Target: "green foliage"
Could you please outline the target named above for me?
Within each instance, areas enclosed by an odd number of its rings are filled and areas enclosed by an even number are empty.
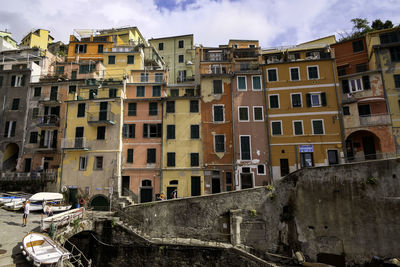
[[[276,196],[275,192],[270,192],[268,195],[271,200],[273,200],[277,197]]]
[[[377,19],[372,22],[371,26],[373,30],[380,30],[384,29],[393,28],[393,24],[390,20],[386,20],[384,24],[380,19]]]
[[[393,28],[393,24],[390,20],[386,20],[384,24],[380,19],[378,19],[374,20],[371,25],[370,27],[369,25],[369,21],[365,18],[354,18],[350,20],[353,24],[353,31],[349,34],[350,33],[339,34],[341,37],[339,41],[345,41],[351,39],[357,38],[363,36],[368,32],[375,31],[373,30],[378,30],[390,28]]]
[[[255,209],[251,209],[253,210],[250,210],[251,215],[255,217],[257,216],[257,211]]]
[[[377,179],[374,177],[372,176],[368,178],[366,182],[371,185],[376,185],[377,183]]]
[[[275,189],[272,185],[268,185],[265,187],[268,191],[272,192],[270,191],[275,191]]]

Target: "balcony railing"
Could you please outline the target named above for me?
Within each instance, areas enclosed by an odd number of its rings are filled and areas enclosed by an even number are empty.
[[[149,73],[141,75],[139,73],[139,75],[132,73],[132,74],[129,80],[130,83],[166,83],[165,75],[161,74]]]
[[[365,126],[385,125],[391,124],[390,123],[390,116],[387,114],[378,114],[374,115],[360,116],[360,125]]]
[[[204,65],[206,66],[201,66],[200,71],[200,72],[203,76],[205,74],[212,75],[217,75],[230,74],[228,73],[232,70],[231,69],[225,66],[216,66]]]
[[[89,150],[88,143],[85,137],[78,137],[74,138],[66,138],[62,139],[62,143],[61,145],[63,149],[68,150]]]
[[[195,77],[193,76],[188,76],[184,77],[178,77],[177,80],[178,83],[191,82],[195,81]]]
[[[23,182],[24,181],[28,182],[40,180],[42,181],[49,182],[55,181],[57,177],[57,169],[49,169],[41,172],[35,172],[33,171],[25,173],[26,172],[5,172],[1,173],[0,180],[1,181],[19,181]]]
[[[98,124],[114,125],[115,123],[115,115],[113,112],[109,111],[105,110],[107,111],[91,112],[89,112],[87,117],[88,123],[95,124],[100,125]]]
[[[233,71],[238,72],[252,72],[260,70],[259,68],[260,64],[259,63],[255,61],[256,62],[247,62],[237,63],[233,65]]]
[[[229,59],[228,55],[220,53],[214,52],[216,53],[210,52],[206,52],[202,61],[209,61],[216,62],[229,61]]]
[[[40,116],[36,119],[38,127],[58,127],[59,125],[59,120],[60,122],[59,116],[55,115],[43,115],[45,116]]]
[[[62,102],[61,96],[57,95],[51,95],[49,96],[42,96],[39,100],[39,102],[53,103],[58,104]]]

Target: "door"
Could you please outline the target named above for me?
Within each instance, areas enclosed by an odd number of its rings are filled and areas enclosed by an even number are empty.
[[[130,176],[122,176],[122,196],[129,196],[130,180]]]
[[[300,153],[301,165],[303,167],[312,167],[313,165],[313,154],[312,152],[309,152],[305,153]]]
[[[213,195],[215,193],[220,193],[221,191],[220,179],[218,178],[212,178],[212,191]]]
[[[251,188],[255,187],[253,185],[253,177],[252,173],[242,173],[240,174],[241,180],[241,189]]]
[[[99,116],[99,120],[102,121],[107,120],[107,114],[108,102],[101,102],[100,105]]]
[[[172,199],[172,192],[178,188],[176,187],[167,187],[167,199]]]
[[[140,203],[150,202],[152,201],[153,189],[151,188],[141,188],[140,191]]]
[[[84,131],[84,127],[76,127],[75,140],[75,148],[82,148],[83,146],[83,139]]]
[[[76,79],[77,77],[77,71],[72,71],[71,75],[71,79]]]
[[[55,101],[57,101],[58,89],[58,87],[56,86],[52,86],[51,89],[50,96],[50,100]]]
[[[27,173],[31,171],[31,163],[32,159],[30,158],[25,158],[24,165],[24,172]]]
[[[282,177],[288,175],[289,173],[289,166],[288,159],[280,159],[280,167],[281,175]]]
[[[201,181],[200,176],[192,176],[191,179],[191,196],[197,196],[201,195]]]
[[[376,152],[375,148],[374,137],[372,136],[366,136],[362,137],[362,138],[364,154],[366,160],[376,159]]]
[[[339,164],[338,163],[338,151],[336,150],[328,150],[328,159],[329,165]]]
[[[52,141],[51,147],[53,148],[57,148],[57,144],[58,130],[54,130],[53,132]]]
[[[352,140],[346,140],[346,146],[347,156],[348,160],[352,160],[354,159],[354,155],[353,144]]]
[[[68,202],[72,204],[74,208],[75,206],[76,208],[76,204],[78,203],[77,195],[78,193],[78,189],[76,188],[69,188],[69,197]]]

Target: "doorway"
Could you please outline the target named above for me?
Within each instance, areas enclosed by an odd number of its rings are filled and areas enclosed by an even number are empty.
[[[374,136],[363,136],[362,139],[364,154],[366,160],[369,160],[376,159],[376,151],[375,147]]]
[[[242,173],[240,174],[241,182],[241,189],[251,188],[255,187],[253,185],[253,174],[251,173]]]
[[[167,199],[172,199],[172,192],[175,190],[177,190],[177,187],[173,187],[169,186],[168,188],[167,186]]]
[[[108,102],[100,102],[99,119],[99,121],[103,121],[107,120],[107,116]]]
[[[130,180],[130,176],[122,176],[122,194],[120,195],[125,196],[129,196]]]
[[[75,148],[82,148],[83,146],[84,127],[76,127],[75,138]]]
[[[191,196],[200,196],[201,194],[201,181],[200,176],[191,176]]]
[[[220,178],[212,178],[212,194],[219,193],[221,192]]]

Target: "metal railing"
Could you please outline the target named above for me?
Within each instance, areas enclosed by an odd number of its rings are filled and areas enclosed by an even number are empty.
[[[79,137],[75,138],[63,138],[62,140],[61,147],[64,149],[88,149],[88,143],[85,137]]]
[[[88,112],[87,119],[88,123],[103,123],[114,124],[115,122],[115,115],[113,112],[105,110],[106,111],[92,112]]]
[[[38,116],[36,119],[36,121],[39,127],[44,127],[59,126],[59,120],[60,120],[59,116],[55,115],[41,115],[43,116]]]
[[[2,172],[0,177],[0,181],[26,181],[28,182],[36,180],[40,180],[48,182],[53,180],[54,182],[57,177],[57,169],[49,169],[41,172],[32,171],[30,172]]]
[[[166,76],[162,73],[140,73],[132,72],[129,79],[129,83],[166,83]]]

